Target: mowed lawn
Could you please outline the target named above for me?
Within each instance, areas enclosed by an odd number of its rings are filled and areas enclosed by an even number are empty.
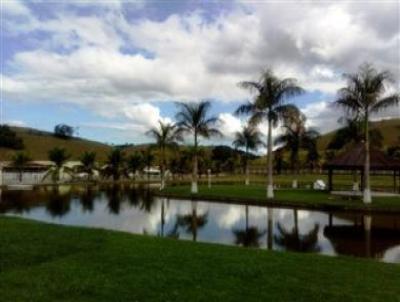
[[[134,235],[103,230],[51,225],[25,220],[0,216],[0,301],[192,301],[389,301],[400,301],[400,265],[380,263],[370,260],[269,251],[189,242]]]
[[[275,191],[275,199],[267,201],[274,205],[307,207],[316,209],[331,208],[361,210],[400,211],[400,197],[374,197],[372,203],[367,205],[362,202],[361,198],[356,197],[352,198],[346,197],[334,196],[325,191],[319,191],[308,189],[279,189]],[[216,184],[210,188],[206,185],[200,185],[198,194],[194,195],[190,194],[190,185],[185,185],[169,186],[160,193],[162,195],[174,197],[205,199],[223,201],[252,202],[267,203],[266,194],[266,189],[264,185],[252,185],[248,186],[237,184],[228,185],[224,184]]]

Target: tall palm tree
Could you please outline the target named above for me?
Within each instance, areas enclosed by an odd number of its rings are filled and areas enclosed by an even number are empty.
[[[153,128],[147,132],[147,135],[155,139],[160,152],[160,161],[161,181],[161,185],[160,190],[164,189],[165,185],[165,173],[167,164],[166,161],[166,148],[170,147],[176,143],[176,142],[181,140],[181,134],[178,130],[177,126],[171,123],[164,123],[161,121],[159,121],[159,128]]]
[[[294,175],[299,175],[299,152],[301,148],[307,149],[311,146],[315,145],[316,140],[319,136],[319,132],[314,129],[307,129],[305,124],[306,122],[306,116],[298,110],[291,110],[291,111],[287,118],[286,118],[282,127],[284,131],[282,135],[278,136],[275,140],[275,144],[279,145],[282,144],[285,146],[285,149],[290,151],[290,160]],[[293,188],[297,188],[297,178],[295,178],[293,182]]]
[[[52,179],[56,182],[60,180],[60,175],[63,173],[72,174],[72,172],[70,168],[64,166],[65,162],[67,161],[70,156],[67,154],[66,149],[57,147],[56,147],[52,149],[48,152],[48,154],[49,160],[53,162],[55,166],[53,167],[48,171],[44,177],[45,179],[49,175],[51,175]]]
[[[133,173],[134,177],[135,177],[137,171],[142,171],[145,165],[144,160],[143,154],[139,152],[135,152],[128,157],[127,162],[127,173],[129,177],[129,173]]]
[[[235,113],[238,115],[245,114],[251,116],[250,121],[251,124],[256,125],[266,119],[268,123],[268,140],[267,144],[268,148],[268,175],[267,198],[274,198],[273,185],[273,168],[272,137],[272,128],[277,126],[278,121],[284,119],[287,112],[293,109],[295,105],[286,104],[287,100],[292,97],[299,95],[303,93],[303,89],[296,84],[296,80],[291,78],[279,79],[272,71],[268,69],[261,76],[260,81],[247,81],[239,83],[240,86],[251,91],[255,91],[256,93],[255,99],[240,106]]]
[[[18,176],[19,182],[23,182],[22,181],[23,170],[26,165],[31,159],[28,155],[23,152],[18,152],[13,156],[12,160],[12,164],[14,168],[18,171]]]
[[[198,103],[178,103],[179,110],[176,116],[179,132],[183,134],[188,133],[193,134],[194,141],[193,154],[193,169],[191,191],[194,194],[198,193],[197,176],[198,178],[198,141],[199,137],[207,138],[207,139],[213,136],[222,136],[221,132],[216,128],[214,127],[217,121],[217,118],[213,116],[209,117],[209,112],[212,104],[208,101],[202,101]]]
[[[82,165],[83,170],[87,173],[87,180],[91,181],[94,171],[95,167],[96,153],[94,152],[85,151],[81,156],[80,160]]]
[[[370,169],[370,153],[369,120],[371,115],[393,106],[399,103],[400,99],[399,93],[395,93],[388,95],[384,95],[387,87],[385,83],[392,80],[392,75],[387,71],[378,72],[371,64],[363,64],[355,74],[345,74],[344,76],[347,80],[347,86],[340,89],[338,93],[338,98],[335,102],[336,105],[345,109],[348,114],[359,117],[363,121],[365,150],[364,177],[364,186],[363,199],[364,203],[369,203],[372,201],[370,187],[370,179],[369,175]]]
[[[264,145],[261,139],[261,133],[256,128],[251,125],[246,125],[248,126],[243,127],[241,131],[235,133],[235,139],[232,144],[237,148],[245,148],[245,154],[244,158],[245,162],[245,175],[246,173],[245,182],[245,186],[250,184],[248,163],[249,157],[249,150],[257,150],[258,147]]]

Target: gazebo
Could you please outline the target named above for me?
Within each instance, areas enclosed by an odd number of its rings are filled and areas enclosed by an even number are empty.
[[[366,151],[365,150],[365,146],[362,142],[341,153],[335,158],[327,163],[325,167],[328,171],[328,188],[331,192],[333,188],[333,173],[335,170],[354,171],[360,171],[361,177],[361,189],[364,189],[364,167]],[[377,171],[391,171],[393,174],[393,191],[397,192],[397,175],[400,179],[400,161],[392,158],[387,157],[385,153],[371,146],[370,149],[370,171],[376,172]]]

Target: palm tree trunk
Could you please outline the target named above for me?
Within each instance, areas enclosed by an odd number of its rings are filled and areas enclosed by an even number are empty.
[[[273,185],[273,167],[272,162],[273,164],[272,144],[272,121],[269,117],[268,122],[268,155],[267,153],[268,160],[267,158],[268,164],[268,177],[267,194],[267,198],[270,199],[274,198]]]
[[[246,145],[246,149],[245,160],[246,160],[245,165],[245,172],[246,176],[245,180],[245,184],[247,187],[250,183],[249,171],[248,160],[249,159],[248,156],[248,148]]]
[[[293,167],[294,179],[292,184],[292,188],[295,189],[299,188],[298,187],[298,177],[299,173],[298,154],[298,150],[295,150],[293,156]]]
[[[163,190],[165,186],[165,147],[161,147],[161,158],[162,156],[160,170],[161,176],[160,174],[161,180],[160,190]]]
[[[191,189],[191,193],[193,194],[197,194],[198,192],[197,176],[198,174],[198,167],[197,148],[197,133],[195,133],[194,136],[194,148],[193,165],[192,182]]]
[[[365,118],[365,158],[364,173],[364,177],[365,185],[363,195],[363,202],[366,203],[371,203],[372,199],[371,200],[370,181],[370,174],[369,176],[370,168],[370,158],[369,137],[369,120],[368,111],[366,111]]]

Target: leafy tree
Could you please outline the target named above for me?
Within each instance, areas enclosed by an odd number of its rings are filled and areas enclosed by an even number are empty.
[[[199,103],[192,103],[188,104],[184,103],[178,103],[179,110],[176,116],[178,122],[177,125],[180,133],[184,134],[185,133],[192,134],[194,139],[193,156],[193,166],[192,181],[191,192],[195,194],[198,192],[197,177],[198,179],[198,146],[199,144],[198,139],[202,137],[207,139],[213,136],[222,136],[221,132],[216,128],[214,127],[217,121],[217,118],[213,116],[209,117],[209,111],[211,107],[211,103],[208,101],[202,101]]]
[[[49,160],[53,162],[55,166],[51,168],[48,172],[44,177],[45,178],[50,175],[55,182],[59,181],[61,173],[66,173],[71,175],[72,173],[71,169],[68,168],[64,166],[65,162],[67,161],[70,156],[67,153],[65,148],[63,148],[55,147],[48,152],[48,156]]]
[[[344,109],[351,117],[359,119],[363,122],[363,131],[365,147],[364,181],[365,183],[363,195],[363,202],[370,203],[372,199],[370,189],[370,139],[369,122],[371,114],[377,113],[383,110],[391,107],[399,103],[400,97],[398,93],[394,93],[386,96],[384,96],[387,87],[385,83],[392,80],[392,76],[388,71],[378,72],[372,65],[365,64],[360,67],[358,72],[354,74],[345,74],[344,76],[347,80],[347,86],[340,89],[338,93],[338,98],[335,102],[336,105]]]
[[[9,126],[5,125],[0,125],[0,147],[13,149],[18,150],[23,149],[24,145],[22,139],[18,137],[17,136],[16,132],[12,130]]]
[[[93,175],[93,172],[95,168],[96,153],[94,152],[85,151],[81,156],[80,160],[82,164],[83,169],[88,175],[88,180],[92,180],[91,179]]]
[[[158,147],[160,151],[160,157],[161,157],[160,161],[161,181],[161,185],[160,189],[162,190],[165,186],[165,172],[167,164],[166,161],[166,149],[176,144],[176,142],[182,140],[181,134],[176,125],[169,123],[164,123],[159,120],[159,128],[153,128],[147,132],[147,135],[155,139]]]
[[[387,155],[392,158],[396,158],[396,159],[400,160],[400,146],[392,146],[394,147],[389,147],[387,150]]]
[[[261,133],[254,127],[250,125],[246,125],[248,126],[243,127],[242,131],[235,133],[235,138],[232,144],[237,148],[244,148],[245,150],[244,160],[245,164],[245,173],[246,175],[245,180],[245,184],[248,185],[250,184],[249,171],[248,161],[249,159],[249,150],[255,151],[259,147],[264,145],[261,140]]]
[[[272,128],[277,126],[278,120],[284,120],[288,112],[294,109],[294,105],[286,104],[287,100],[292,97],[302,94],[304,90],[299,86],[298,86],[295,79],[288,78],[282,79],[278,78],[271,70],[266,70],[261,76],[260,81],[247,81],[239,83],[240,86],[251,91],[255,91],[256,93],[255,99],[240,106],[235,113],[239,115],[250,115],[250,124],[256,125],[266,119],[268,123],[268,154],[268,175],[267,198],[274,198],[273,185],[273,175]]]
[[[12,165],[17,169],[18,173],[19,182],[22,182],[23,170],[26,165],[31,159],[28,155],[23,152],[18,152],[13,156],[12,161]]]
[[[68,125],[64,124],[59,124],[55,126],[54,131],[54,135],[57,137],[65,139],[70,138],[73,136],[74,132],[74,128]]]

